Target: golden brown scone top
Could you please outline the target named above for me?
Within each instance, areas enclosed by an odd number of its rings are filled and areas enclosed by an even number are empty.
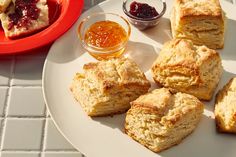
[[[170,127],[174,125],[180,120],[180,118],[187,114],[191,111],[200,109],[199,110],[203,111],[204,107],[204,105],[194,96],[187,94],[179,92],[175,94],[173,94],[166,88],[162,88],[160,89],[156,89],[151,92],[141,96],[137,99],[135,101],[131,102],[131,106],[134,107],[141,107],[148,108],[154,112],[156,112],[160,117],[160,123],[164,125],[166,125]]]
[[[159,56],[154,63],[152,68],[154,72],[156,67],[157,67],[161,69],[165,69],[167,67],[172,68],[176,70],[177,73],[179,69],[182,72],[191,76],[191,80],[190,78],[188,83],[187,81],[186,84],[183,84],[183,87],[186,86],[198,84],[202,82],[201,75],[199,70],[201,69],[200,66],[202,66],[204,62],[206,62],[214,57],[220,58],[219,57],[219,55],[215,50],[209,49],[205,46],[199,46],[193,45],[193,44],[190,40],[182,39],[174,39],[170,41],[166,43],[165,43],[159,55]]]
[[[181,13],[179,15],[181,19],[181,17],[192,16],[208,16],[208,15],[216,17],[222,17],[222,9],[219,0],[175,0],[174,6],[177,12]]]
[[[118,59],[114,59],[106,61],[102,61],[94,63],[91,63],[85,64],[83,68],[85,72],[85,75],[88,76],[91,81],[95,81],[98,85],[101,91],[106,92],[111,91],[109,92],[125,87],[129,87],[131,86],[139,88],[147,88],[151,87],[149,82],[146,78],[144,74],[139,68],[137,64],[133,61],[127,58],[120,58]]]

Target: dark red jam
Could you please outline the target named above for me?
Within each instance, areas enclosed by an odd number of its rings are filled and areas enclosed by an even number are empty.
[[[130,11],[129,11],[131,15],[132,15],[139,18],[151,18],[159,15],[155,8],[145,3],[140,3],[135,1],[131,3],[130,7]]]
[[[11,14],[9,14],[10,22],[8,28],[8,30],[11,30],[15,24],[17,28],[23,27],[28,28],[28,27],[31,23],[32,20],[37,20],[39,16],[40,10],[36,5],[39,0],[16,0],[15,3],[15,12]]]

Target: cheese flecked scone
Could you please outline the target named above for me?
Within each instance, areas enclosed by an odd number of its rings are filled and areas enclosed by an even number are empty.
[[[49,12],[47,4],[47,0],[40,0],[36,1],[36,8],[31,7],[30,4],[35,2],[34,0],[26,1],[12,0],[12,2],[5,12],[0,14],[0,18],[4,32],[6,37],[11,38],[18,38],[24,36],[29,35],[42,29],[48,26],[49,24]],[[22,5],[23,2],[26,7],[22,7],[21,5]],[[33,13],[35,12],[39,12],[37,14]],[[29,3],[29,5],[26,4]],[[36,10],[31,10],[34,9]]]
[[[222,90],[219,91],[216,97],[216,101],[215,108],[214,112],[215,114],[216,125],[219,132],[233,133],[236,134],[236,77],[234,78],[233,78],[224,86]]]
[[[157,89],[147,94],[141,96],[137,99],[131,103],[131,109],[129,109],[126,115],[125,124],[125,132],[132,138],[151,150],[155,152],[159,152],[163,150],[167,149],[174,145],[178,144],[188,135],[193,132],[200,120],[202,116],[204,105],[195,97],[189,94],[181,93],[172,94],[169,90],[165,88],[160,88],[162,89]]]
[[[184,92],[195,96],[200,99],[205,100],[210,100],[219,81],[222,73],[222,69],[221,59],[219,55],[215,50],[207,48],[206,46],[197,46],[193,44],[190,40],[180,39],[174,39],[166,43],[165,43],[158,57],[154,63],[152,67],[152,71],[153,77],[156,83],[161,86],[167,87],[180,92]]]
[[[146,78],[144,74],[139,68],[135,62],[129,59],[125,58],[119,58],[115,59],[93,63],[89,63],[84,65],[84,73],[77,73],[74,79],[70,88],[76,100],[78,100],[80,104],[86,113],[90,116],[103,116],[126,112],[130,107],[130,102],[134,100],[141,95],[147,93],[150,87],[150,83]]]
[[[194,44],[201,45],[205,45],[213,49],[223,48],[224,44],[225,25],[226,19],[225,21],[225,16],[220,4],[219,0],[175,0],[171,15],[171,24],[172,34],[174,38],[188,39],[192,40]]]

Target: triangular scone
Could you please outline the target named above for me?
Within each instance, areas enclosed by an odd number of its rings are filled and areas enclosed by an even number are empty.
[[[184,92],[195,96],[200,99],[206,100],[210,100],[219,81],[222,73],[222,67],[220,55],[214,50],[210,49],[205,46],[197,46],[193,44],[190,40],[180,39],[174,39],[166,43],[165,43],[158,57],[154,63],[152,69],[153,77],[156,83],[162,86],[173,89],[180,92]]]
[[[37,0],[39,1],[31,0],[24,1],[18,0],[13,0],[13,1],[4,13],[0,14],[0,17],[4,31],[6,37],[11,38],[15,38],[31,34],[32,33],[40,30],[48,26],[49,24],[49,16],[47,2],[46,0]]]
[[[204,106],[197,98],[193,96],[188,94],[182,93],[171,94],[169,90],[165,88],[160,88],[162,89],[157,89],[147,94],[141,96],[137,99],[131,103],[131,109],[127,112],[125,122],[125,132],[131,137],[154,152],[159,152],[179,143],[188,135],[193,132],[200,120],[203,112]]]
[[[0,13],[6,12],[5,11],[10,4],[12,0],[0,0]]]
[[[234,78],[233,78],[225,85],[223,89],[219,91],[216,97],[216,101],[214,113],[215,113],[216,125],[219,132],[233,133],[236,134],[236,77]]]
[[[125,58],[119,58],[106,61],[102,61],[94,63],[89,63],[84,65],[84,74],[77,73],[73,81],[71,86],[71,90],[75,98],[75,99],[79,101],[81,106],[89,116],[101,116],[112,115],[118,113],[122,113],[130,108],[130,102],[134,100],[141,95],[147,93],[150,87],[150,83],[146,78],[144,74],[139,68],[135,62],[129,59]]]

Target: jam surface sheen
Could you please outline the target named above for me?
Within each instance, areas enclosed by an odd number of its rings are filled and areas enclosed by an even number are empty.
[[[91,25],[88,29],[85,34],[85,41],[90,45],[102,48],[107,48],[111,47],[116,46],[123,42],[127,39],[127,34],[123,27],[122,26],[115,22],[111,21],[100,21]]]
[[[131,15],[132,15],[139,18],[151,18],[159,15],[159,14],[154,7],[151,6],[145,3],[140,3],[135,1],[131,3],[130,7],[130,11],[129,11]]]
[[[15,25],[18,28],[23,27],[28,28],[28,27],[31,23],[32,20],[37,20],[39,16],[40,10],[36,5],[37,4],[39,0],[16,0],[15,3],[15,12],[8,15],[10,19],[10,24],[9,22],[8,30],[11,30]]]

